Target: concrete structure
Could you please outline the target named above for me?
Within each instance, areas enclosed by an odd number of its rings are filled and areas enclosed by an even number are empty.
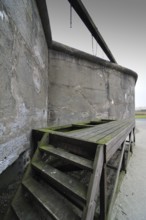
[[[3,203],[3,200],[8,200],[5,195],[9,194],[7,185],[11,186],[17,178],[23,171],[29,159],[31,148],[31,132],[32,128],[45,127],[51,125],[67,124],[71,122],[82,120],[92,119],[96,117],[112,118],[119,119],[134,116],[134,91],[137,75],[132,71],[82,52],[50,41],[51,37],[50,29],[46,34],[50,34],[49,42],[45,37],[43,28],[35,0],[21,0],[17,1],[13,0],[1,0],[0,3],[0,173],[4,173],[0,176],[4,181],[0,188],[0,207]],[[12,177],[8,178],[13,169],[16,175]],[[8,169],[7,168],[15,162],[13,166]]]
[[[4,172],[0,177],[0,210],[1,214],[4,213],[8,202],[11,198],[17,186],[16,184],[20,178],[24,168],[29,161],[29,157],[31,129],[48,125],[47,124],[48,90],[48,50],[39,16],[36,5],[34,1],[15,1],[11,0],[7,1],[3,0],[0,3],[0,173]],[[5,171],[7,167],[16,161],[21,154],[21,158],[9,170]],[[15,175],[11,175],[12,171]]]
[[[20,1],[16,3],[15,1],[0,1],[0,31],[1,35],[0,40],[0,74],[1,78],[0,83],[0,136],[1,134],[0,143],[1,144],[0,151],[0,173],[16,160],[22,152],[29,148],[30,132],[33,127],[41,127],[47,125],[48,88],[48,51],[38,13],[36,6],[34,1]]]
[[[121,119],[134,116],[134,102],[135,74],[129,70],[101,59],[93,56],[59,44],[55,43],[53,47],[49,52],[49,93],[48,124],[65,124],[76,121],[81,121],[91,119],[98,117]]]

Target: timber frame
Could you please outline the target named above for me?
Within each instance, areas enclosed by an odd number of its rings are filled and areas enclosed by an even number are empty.
[[[115,200],[118,188],[118,184],[120,184],[119,180],[123,174],[123,172],[126,173],[129,159],[131,153],[133,153],[133,147],[135,143],[135,122],[133,119],[131,120],[115,121],[103,119],[102,120],[98,120],[87,122],[82,122],[70,125],[64,126],[68,129],[72,127],[76,129],[77,128],[88,128],[91,126],[92,128],[85,131],[78,130],[77,132],[68,131],[66,136],[73,138],[73,137],[86,140],[90,142],[97,142],[97,150],[94,162],[95,169],[95,173],[93,173],[94,177],[98,175],[100,178],[100,185],[96,178],[95,183],[93,179],[90,185],[88,190],[89,198],[87,203],[87,207],[82,218],[83,219],[89,220],[93,219],[94,214],[96,206],[94,203],[95,198],[97,198],[97,194],[100,193],[100,219],[105,220],[109,220],[112,212],[112,208]],[[107,179],[106,181],[107,173],[107,167],[109,167],[116,170],[116,174],[114,186],[113,191],[111,197],[107,203]],[[117,151],[121,152],[119,158],[119,163],[116,168],[109,165],[108,163],[112,157]],[[99,130],[98,128],[95,134],[95,138],[91,138],[91,137],[95,131],[95,127],[93,126],[100,124],[99,128],[102,128],[102,133],[98,134]],[[56,128],[51,128],[51,130],[61,130],[65,128],[61,126]],[[87,133],[88,135],[91,129],[92,133],[88,137]],[[99,172],[97,175],[96,172],[97,167]],[[61,135],[57,132],[56,133],[57,135]],[[111,130],[108,133],[107,130]],[[109,125],[106,123],[110,122]]]
[[[28,203],[36,203],[42,208],[41,212],[41,216],[51,216],[56,220],[110,220],[113,206],[121,177],[126,173],[129,156],[133,151],[133,146],[135,142],[135,122],[133,119],[129,120],[113,121],[112,120],[98,119],[98,120],[76,123],[69,125],[33,130],[33,144],[36,148],[38,142],[38,144],[31,162],[27,169],[21,184],[12,203],[11,208],[7,214],[5,220],[11,219],[13,211],[13,217],[16,214],[19,219],[23,219],[20,211],[22,206],[24,208],[23,215],[30,214],[36,218],[36,211],[30,210]],[[86,182],[82,182],[81,175],[85,172],[83,179],[86,179]],[[25,198],[25,192],[30,201],[28,202]],[[76,175],[78,172],[78,178]]]

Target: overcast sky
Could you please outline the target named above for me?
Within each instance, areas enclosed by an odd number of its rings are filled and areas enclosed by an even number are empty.
[[[139,77],[136,86],[136,107],[146,107],[146,75],[145,71],[146,61],[146,0],[82,0],[82,1],[89,12],[99,30],[119,65],[130,68],[132,70],[138,73]],[[103,52],[94,40],[93,48],[92,46],[92,39],[91,35],[78,16],[73,10],[72,21],[73,19],[73,26],[74,27],[70,28],[70,8],[68,0],[47,0],[52,33],[53,40],[57,41],[70,46],[84,51],[98,56],[102,58],[107,59]]]

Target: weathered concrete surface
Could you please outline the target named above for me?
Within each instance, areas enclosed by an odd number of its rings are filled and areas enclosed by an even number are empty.
[[[135,87],[135,78],[132,74],[129,74],[129,70],[107,62],[101,60],[90,55],[85,54],[73,49],[60,45],[56,48],[49,51],[49,91],[48,124],[65,124],[73,122],[80,120],[88,120],[98,117],[110,118],[114,118],[119,119],[134,116],[134,101],[135,97],[134,93]]]
[[[35,0],[1,0],[0,3],[0,175],[0,205],[2,208],[0,211],[0,219],[3,214],[14,193],[28,161],[29,161],[30,140],[31,130],[35,128],[40,128],[44,127],[52,125],[68,124],[72,122],[91,119],[96,117],[113,118],[119,119],[129,117],[134,115],[134,101],[135,75],[133,72],[126,69],[86,54],[82,52],[65,47],[64,48],[60,45],[56,47],[50,46],[48,58],[48,50],[39,14],[36,5]],[[9,175],[14,172],[16,175]]]
[[[48,50],[36,5],[34,0],[1,0],[0,3],[0,175],[0,219],[2,219],[17,188],[26,166],[29,161],[30,155],[30,137],[32,128],[43,127],[47,125],[48,90]]]
[[[53,48],[49,50],[49,71],[48,68],[48,50],[36,5],[34,0],[22,0],[18,1],[14,0],[1,0],[0,3],[0,68],[0,144],[0,173],[16,160],[22,152],[29,148],[30,144],[30,132],[32,128],[45,127],[47,124],[47,112],[48,114],[48,124],[66,124],[74,121],[91,119],[96,117],[115,118],[125,118],[134,115],[134,96],[135,78],[131,75],[126,74],[128,71],[117,66],[108,64],[100,59],[66,47],[64,51],[59,45],[59,50]],[[48,71],[49,73],[49,94],[48,91]],[[47,102],[49,96],[49,104]]]
[[[30,147],[30,135],[32,128],[36,128],[46,126],[47,122],[47,110],[48,102],[47,104],[48,90],[48,52],[46,43],[36,5],[34,0],[22,0],[18,1],[14,0],[1,0],[0,3],[0,174],[18,158],[21,153]]]
[[[21,181],[24,171],[30,160],[30,156],[29,151],[25,151],[25,152],[21,154],[19,158],[10,166],[0,175],[0,219],[2,220],[14,195]]]

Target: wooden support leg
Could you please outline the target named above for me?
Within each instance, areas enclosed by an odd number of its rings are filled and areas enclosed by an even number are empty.
[[[105,220],[106,218],[106,208],[107,206],[106,201],[107,203],[106,199],[107,201],[106,194],[106,189],[107,191],[106,182],[106,164],[104,163],[101,177],[100,186],[100,218],[101,220]]]
[[[130,152],[133,153],[133,149],[132,136],[132,131],[129,135],[129,142],[130,148]]]
[[[87,200],[86,207],[84,208],[83,215],[81,219],[82,220],[93,220],[94,218],[95,211],[96,207],[96,202],[99,192],[100,187],[100,183],[102,172],[104,161],[104,146],[102,145],[98,145],[97,148],[95,157],[94,162],[93,169],[93,173],[92,173],[88,189]]]
[[[126,166],[126,152],[124,151],[122,163],[121,168],[122,172],[123,170],[126,174],[127,171]]]
[[[135,135],[135,126],[133,129],[133,139],[134,145],[136,140]]]

